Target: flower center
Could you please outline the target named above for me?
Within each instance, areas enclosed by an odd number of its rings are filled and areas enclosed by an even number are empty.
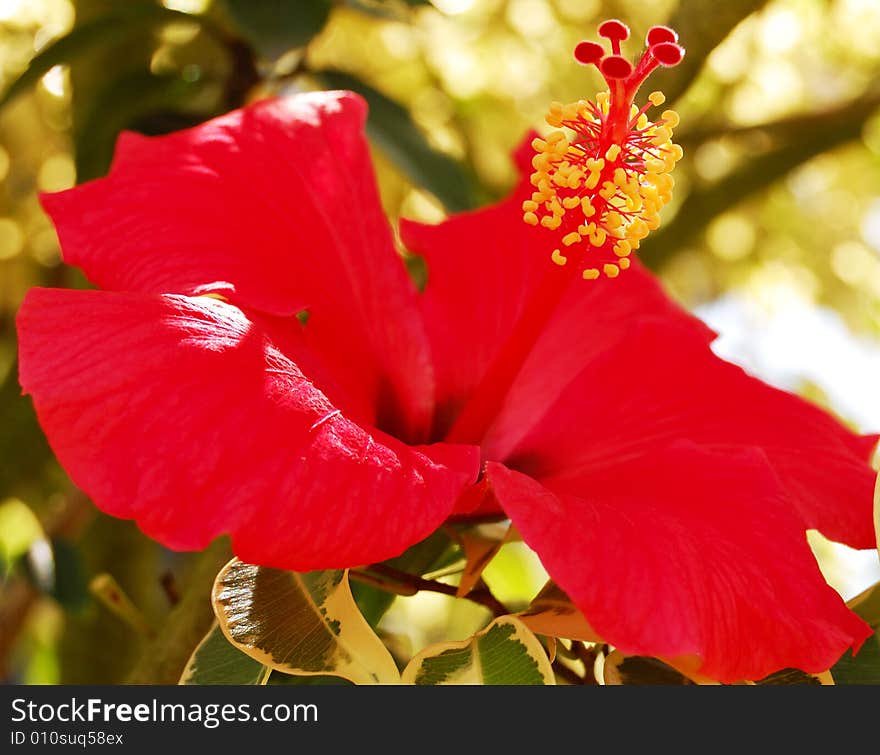
[[[662,105],[666,97],[660,92],[652,92],[643,108],[634,104],[635,95],[646,78],[658,65],[669,67],[679,64],[684,54],[676,33],[667,27],[655,26],[647,33],[647,48],[635,68],[621,53],[620,43],[629,37],[629,27],[617,20],[607,20],[598,27],[599,35],[611,41],[612,55],[596,42],[583,41],[574,50],[575,59],[585,65],[595,65],[608,83],[608,91],[599,93],[595,102],[583,100],[565,105],[553,102],[546,118],[548,125],[559,129],[531,142],[535,152],[531,182],[535,189],[530,199],[523,202],[524,221],[530,225],[543,227],[556,234],[559,244],[550,255],[553,262],[563,267],[574,254],[584,279],[593,280],[603,275],[612,279],[630,266],[630,255],[660,222],[659,211],[670,201],[674,181],[670,174],[682,154],[681,146],[671,143],[672,129],[680,122],[677,113],[667,109],[656,122],[648,119],[647,110]]]

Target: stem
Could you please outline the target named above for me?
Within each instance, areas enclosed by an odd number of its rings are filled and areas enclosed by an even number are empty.
[[[210,597],[214,579],[221,568],[231,557],[230,546],[224,538],[215,541],[199,556],[180,601],[168,615],[155,640],[149,643],[127,678],[128,684],[176,684],[189,657],[196,646],[211,628],[214,618]]]
[[[457,598],[457,587],[435,580],[430,580],[396,569],[385,564],[374,564],[365,568],[365,571],[351,571],[349,576],[384,590],[410,596],[420,591],[434,592]],[[463,598],[487,608],[496,617],[508,615],[512,612],[493,595],[484,582],[480,581],[475,589]]]

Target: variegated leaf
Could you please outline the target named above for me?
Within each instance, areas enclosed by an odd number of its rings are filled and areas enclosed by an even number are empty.
[[[615,650],[605,658],[603,668],[603,680],[606,685],[691,685],[695,683],[677,670],[656,658],[637,656],[627,656]]]
[[[761,686],[770,685],[834,685],[834,681],[830,672],[826,671],[817,673],[809,673],[796,669],[784,669],[768,676],[754,683]]]
[[[513,616],[504,616],[495,620],[485,629],[465,641],[441,643],[429,647],[417,654],[406,667],[402,675],[405,684],[424,685],[554,685],[555,679],[549,659],[540,642],[524,624]]]
[[[844,655],[830,670],[836,684],[880,684],[880,582],[850,600],[847,605],[874,629],[874,634],[867,638],[857,654],[847,651]]]
[[[255,660],[275,670],[294,675],[329,675],[343,677],[357,684],[396,684],[400,682],[399,673],[391,655],[357,608],[350,589],[346,571],[319,571],[298,573],[255,566],[233,559],[218,573],[213,592],[214,609],[222,632],[235,646]]]
[[[179,681],[179,685],[262,685],[266,683],[270,673],[270,669],[244,653],[230,643],[216,623],[195,649],[189,660]]]

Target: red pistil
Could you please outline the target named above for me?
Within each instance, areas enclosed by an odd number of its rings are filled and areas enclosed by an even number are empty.
[[[629,28],[617,19],[600,24],[598,34],[611,42],[611,55],[597,42],[584,41],[575,46],[574,57],[582,64],[596,66],[608,84],[611,95],[606,107],[584,102],[569,106],[553,105],[548,123],[574,131],[573,140],[558,131],[546,140],[536,140],[535,173],[531,179],[537,191],[524,203],[525,221],[537,226],[539,212],[548,212],[540,223],[560,235],[562,244],[552,254],[554,264],[528,302],[512,332],[446,437],[451,442],[479,444],[494,421],[521,369],[574,277],[594,279],[603,274],[611,279],[629,266],[628,254],[658,221],[657,212],[667,198],[672,183],[667,174],[678,155],[673,154],[663,122],[644,126],[639,119],[649,106],[663,101],[652,94],[651,102],[633,115],[633,100],[640,85],[657,65],[676,65],[684,55],[673,30],[656,25],[647,34],[647,49],[635,67],[621,53],[621,43],[629,37]],[[568,263],[567,250],[577,244],[586,244],[601,265],[601,270]]]

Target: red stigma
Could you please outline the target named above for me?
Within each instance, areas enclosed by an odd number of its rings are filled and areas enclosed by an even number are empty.
[[[632,74],[633,68],[629,61],[619,55],[610,55],[601,60],[600,69],[606,79],[626,79]]]
[[[625,41],[629,36],[630,32],[628,27],[622,22],[616,19],[610,19],[600,24],[597,31],[599,36],[612,40]]]
[[[666,67],[671,67],[679,64],[684,56],[684,49],[678,45],[670,42],[662,42],[649,48],[650,54],[662,65]]]
[[[646,46],[649,47],[665,42],[677,43],[678,39],[678,34],[671,28],[664,26],[653,26],[648,32],[646,36]]]
[[[586,65],[595,65],[607,82],[615,105],[614,112],[626,114],[640,85],[657,66],[671,67],[681,62],[685,53],[684,48],[677,44],[678,35],[672,28],[657,25],[651,28],[646,35],[646,49],[635,67],[621,53],[621,42],[629,38],[629,28],[622,22],[616,19],[603,21],[598,28],[598,35],[610,41],[611,53],[607,55],[602,45],[593,41],[582,41],[575,47],[574,56],[579,63]]]
[[[612,19],[604,22],[598,27],[598,34],[602,37],[607,39],[611,42],[613,54],[620,55],[620,43],[629,38],[629,28],[619,20]]]
[[[591,41],[582,41],[575,47],[574,54],[576,60],[583,65],[598,64],[606,52],[603,47],[599,43]]]

